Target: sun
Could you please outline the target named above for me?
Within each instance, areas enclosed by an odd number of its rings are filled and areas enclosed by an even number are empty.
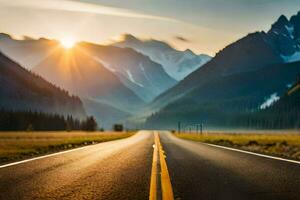
[[[73,38],[69,37],[67,37],[60,40],[60,42],[61,46],[65,48],[65,49],[69,49],[73,48],[76,44],[76,42]]]

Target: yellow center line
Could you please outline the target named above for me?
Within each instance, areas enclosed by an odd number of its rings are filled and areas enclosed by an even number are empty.
[[[150,191],[149,200],[156,200],[157,198],[157,173],[158,155],[158,144],[157,137],[154,138],[155,144],[153,145],[154,151],[153,149],[153,154],[152,169],[151,174]]]
[[[158,198],[160,199],[167,200],[174,200],[173,191],[167,166],[166,159],[165,161],[165,156],[162,145],[161,144],[158,132],[154,132],[154,138],[155,142],[153,154],[152,171],[151,176],[150,191],[149,200],[158,200],[157,193],[158,188],[157,183],[157,177],[159,173],[160,173],[160,178],[162,198]],[[160,172],[157,171],[158,157],[158,153],[159,155]]]

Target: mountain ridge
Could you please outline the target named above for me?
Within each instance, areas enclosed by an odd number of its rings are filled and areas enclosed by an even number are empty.
[[[79,43],[80,47],[84,48],[88,54],[92,55],[96,60],[102,64],[108,69],[118,76],[123,84],[132,90],[137,95],[145,101],[148,102],[164,91],[175,85],[177,82],[165,72],[163,68],[160,64],[156,63],[151,60],[146,56],[130,48],[126,49],[121,48],[113,46],[107,46],[97,45],[90,43]]]
[[[218,76],[225,76],[234,73],[256,70],[262,67],[269,66],[276,64],[292,62],[300,60],[300,54],[297,56],[300,51],[300,41],[298,37],[298,32],[300,32],[300,25],[297,24],[300,22],[300,11],[296,15],[292,16],[289,21],[284,15],[279,17],[277,21],[272,24],[270,29],[267,33],[263,31],[251,33],[244,37],[230,44],[218,52],[215,57],[200,68],[191,73],[175,86],[166,91],[154,99],[152,103],[149,107],[152,109],[156,110],[179,98],[183,95],[182,92],[187,93],[204,82],[210,81],[210,78]],[[291,24],[293,20],[294,31],[288,31],[287,24]],[[287,33],[292,34],[292,36],[287,37]],[[203,79],[198,77],[206,77]],[[276,31],[283,30],[280,32]]]
[[[167,73],[176,80],[180,80],[208,61],[209,61],[211,57],[207,55],[203,54],[197,55],[189,49],[182,51],[177,50],[167,43],[162,41],[152,39],[146,40],[141,40],[137,38],[130,34],[125,34],[122,36],[122,40],[114,43],[112,45],[125,48],[131,48],[141,53],[150,57],[153,61],[161,64],[164,68]]]
[[[278,90],[282,91],[278,95],[282,94],[283,89],[287,85],[286,81],[292,81],[299,72],[299,62],[300,58],[293,60],[285,58],[288,56],[293,56],[298,53],[299,48],[298,43],[300,41],[297,34],[300,30],[300,12],[288,19],[282,16],[273,24],[268,32],[257,32],[251,33],[246,36],[227,46],[218,52],[215,57],[200,68],[189,75],[175,86],[158,96],[146,109],[150,116],[147,123],[152,125],[164,123],[168,119],[179,120],[174,116],[185,116],[185,119],[193,120],[200,119],[197,113],[194,113],[194,117],[188,114],[189,112],[199,112],[211,119],[217,118],[223,114],[226,119],[235,116],[222,111],[227,107],[237,106],[248,101],[249,105],[254,104],[257,110],[259,107],[259,102],[263,103],[264,99],[273,94]],[[253,76],[261,77],[258,72],[268,71],[269,75],[267,74],[261,78],[260,85],[255,89],[249,86],[256,85],[255,77],[250,81]],[[268,93],[254,94],[256,90],[263,91],[265,87],[272,88],[267,82],[273,82],[278,88],[273,88],[275,91],[268,91]],[[286,72],[283,66],[289,65],[293,65],[295,70],[290,72]],[[229,96],[221,90],[228,91],[230,95],[233,92],[238,92],[236,97]],[[240,99],[245,98],[245,102],[239,100],[237,103],[233,104],[228,103],[234,101],[234,98]],[[254,107],[244,105],[243,109],[248,110],[254,109]],[[249,85],[248,90],[240,90],[245,84]],[[235,84],[230,84],[223,81],[232,79]],[[280,77],[281,73],[291,73],[285,77]],[[203,102],[208,96],[212,97],[207,103]],[[223,105],[224,109],[218,110],[218,104]],[[213,87],[214,82],[219,83]],[[202,109],[213,109],[205,111]],[[254,102],[249,103],[253,98]],[[275,75],[272,70],[276,71]],[[242,80],[246,81],[243,84]],[[275,80],[279,81],[276,84]],[[248,91],[248,93],[243,92]]]
[[[135,106],[140,106],[145,103],[139,98],[129,89],[120,82],[116,75],[112,73],[99,63],[94,60],[90,55],[86,54],[79,47],[75,47],[71,50],[66,50],[62,48],[58,49],[50,55],[34,68],[33,71],[44,77],[48,80],[81,97],[86,98],[97,99],[112,106],[122,109],[127,109],[128,112]]]
[[[69,93],[57,87],[46,81],[42,78],[30,72],[16,63],[0,52],[0,79],[1,107],[7,110],[17,110],[24,111],[29,110],[33,111],[50,113],[57,114],[68,115],[72,115],[75,117],[82,118],[86,116],[86,114],[81,101],[78,97],[74,96],[70,96]]]
[[[146,127],[155,126],[158,128],[173,128],[179,120],[186,123],[197,123],[201,122],[205,123],[207,128],[209,127],[224,126],[225,122],[223,124],[222,120],[226,121],[232,119],[236,115],[241,115],[244,113],[254,113],[262,110],[262,104],[273,95],[275,95],[279,97],[284,96],[288,88],[300,74],[300,61],[296,62],[280,64],[276,64],[272,66],[268,66],[255,71],[235,74],[225,77],[217,78],[210,82],[208,82],[202,86],[193,90],[189,93],[164,107],[147,118]]]
[[[117,75],[122,83],[136,94],[140,98],[146,102],[150,102],[157,96],[177,83],[177,81],[175,80],[166,73],[161,65],[153,61],[147,56],[132,49],[127,49],[111,46],[107,46],[85,42],[80,42],[75,45],[84,49],[85,53],[89,54],[98,62],[103,65],[116,75]],[[22,40],[16,40],[7,34],[0,34],[0,50],[3,50],[5,54],[15,61],[29,69],[36,67],[41,62],[58,49],[61,48],[59,41],[46,39],[42,38],[38,39],[26,38]]]

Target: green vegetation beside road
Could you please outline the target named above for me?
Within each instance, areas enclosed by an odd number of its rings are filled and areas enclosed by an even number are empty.
[[[78,147],[86,145],[99,143],[114,140],[120,139],[132,136],[135,132],[124,133],[126,132],[89,132],[77,131],[75,132],[0,132],[0,163],[6,163],[45,154]]]
[[[198,134],[188,133],[174,134],[178,137],[184,139],[202,142],[220,145],[230,147],[241,149],[254,152],[277,156],[296,160],[300,160],[300,133],[293,132],[293,133],[286,132],[278,133],[239,133],[234,133],[209,132],[211,133]]]

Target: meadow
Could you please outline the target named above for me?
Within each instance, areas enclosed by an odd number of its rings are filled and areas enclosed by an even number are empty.
[[[63,131],[59,132],[0,132],[0,163],[6,163],[46,154],[60,151],[87,145],[95,144],[103,142],[115,140],[124,138],[132,136],[135,132],[90,132],[78,131],[70,132]]]
[[[230,147],[241,149],[254,152],[260,153],[292,159],[296,160],[300,160],[300,132],[293,131],[293,132],[288,131],[264,132],[263,131],[257,132],[237,132],[233,133],[227,132],[214,132],[212,131],[201,134],[191,133],[175,133],[176,136],[180,138],[195,141],[214,144]]]

